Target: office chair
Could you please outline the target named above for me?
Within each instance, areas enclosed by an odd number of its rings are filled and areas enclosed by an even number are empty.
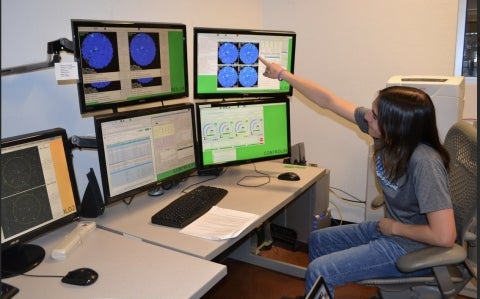
[[[476,242],[476,216],[478,196],[477,191],[477,136],[476,127],[465,121],[460,121],[452,126],[446,136],[444,145],[449,153],[451,159],[449,173],[450,190],[456,222],[457,236],[456,244],[451,248],[445,248],[432,246],[404,255],[398,259],[397,265],[400,270],[406,273],[428,268],[432,269],[432,276],[412,277],[384,278],[364,280],[356,283],[363,285],[375,286],[379,289],[375,298],[389,299],[422,298],[455,298],[458,294],[476,274],[476,254],[474,262],[467,257],[469,242]]]

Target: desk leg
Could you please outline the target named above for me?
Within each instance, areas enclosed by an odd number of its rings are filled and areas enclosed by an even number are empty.
[[[228,256],[232,258],[244,262],[275,271],[279,272],[296,277],[301,278],[305,278],[306,268],[292,264],[260,256],[252,252],[251,238],[248,238],[234,251]]]
[[[270,221],[266,221],[263,225],[263,229],[261,230],[262,234],[262,239],[261,237],[262,242],[263,243],[259,244],[259,239],[258,234],[254,233],[253,232],[250,236],[250,241],[251,253],[256,254],[257,254],[265,247],[271,246],[273,242],[270,225]]]

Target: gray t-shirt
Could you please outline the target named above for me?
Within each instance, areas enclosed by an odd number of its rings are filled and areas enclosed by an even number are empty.
[[[425,224],[428,222],[426,213],[452,208],[452,204],[449,191],[448,178],[447,173],[440,155],[436,150],[425,144],[419,144],[414,151],[408,164],[407,173],[403,176],[395,183],[391,183],[383,175],[383,167],[380,162],[376,161],[375,165],[378,181],[383,191],[385,201],[386,217],[408,224]],[[368,133],[368,124],[364,118],[365,113],[369,111],[367,108],[360,107],[355,110],[355,119],[357,124],[362,131]],[[397,241],[405,250],[410,251],[425,247],[425,244],[414,241],[401,237],[394,237]]]

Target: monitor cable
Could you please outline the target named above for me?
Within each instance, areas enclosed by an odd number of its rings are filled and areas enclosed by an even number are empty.
[[[221,175],[225,173],[228,169],[229,168],[222,168],[221,172],[217,174],[213,175],[211,175],[211,177],[206,179],[199,182],[194,183],[189,185],[182,190],[181,192],[183,193],[187,193],[186,189],[187,190],[193,186],[195,186],[204,183],[208,181],[214,180],[220,176]],[[203,176],[207,176],[205,175],[200,175]]]
[[[270,175],[261,171],[257,170],[255,163],[252,163],[253,167],[254,167],[254,171],[261,175],[249,175],[245,176],[238,181],[237,182],[236,184],[239,186],[246,187],[259,187],[270,183]],[[241,182],[245,180],[250,178],[267,178],[267,180],[266,182],[254,185],[248,185]]]

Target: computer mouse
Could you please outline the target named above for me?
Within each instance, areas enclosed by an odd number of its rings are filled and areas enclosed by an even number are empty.
[[[98,274],[95,270],[88,268],[81,268],[70,271],[61,280],[63,283],[82,286],[87,286],[92,284],[96,282],[98,278]]]
[[[278,177],[279,180],[296,181],[300,180],[300,176],[294,172],[286,172],[279,174]]]

